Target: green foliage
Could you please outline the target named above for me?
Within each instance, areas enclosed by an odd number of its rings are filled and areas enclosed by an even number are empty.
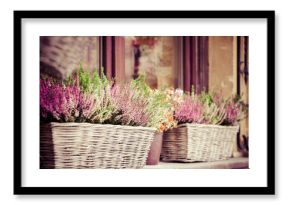
[[[204,103],[204,116],[205,122],[203,123],[210,124],[218,124],[216,125],[222,124],[226,116],[225,105],[226,104],[221,104],[217,105],[217,104],[213,102],[209,104]]]
[[[88,71],[84,71],[83,67],[81,66],[83,65],[80,65],[80,69],[78,71],[79,84],[81,88],[84,92],[89,92],[93,91],[93,85],[91,81],[91,77],[89,72]],[[97,72],[96,70],[95,72]]]
[[[131,85],[133,89],[137,89],[135,90],[137,91],[139,95],[146,97],[149,97],[151,93],[151,88],[146,84],[146,80],[145,76],[141,75],[136,79],[131,81]]]
[[[80,64],[80,68],[66,79],[65,82],[67,84],[74,84],[79,86],[82,92],[92,94],[94,97],[95,111],[87,121],[94,123],[110,123],[117,110],[116,106],[112,99],[110,92],[111,87],[111,83],[104,74],[103,70],[102,68],[100,76],[97,69],[92,73],[87,70]]]
[[[153,90],[146,84],[145,80],[146,80],[144,76],[139,76],[139,77],[131,82],[133,89],[135,89],[139,96],[141,96],[147,100],[148,104],[146,110],[149,117],[148,127],[154,127],[160,130],[160,126],[163,125],[165,126],[164,129],[168,129],[168,128],[173,126],[173,122],[168,123],[168,119],[173,115],[173,111],[172,106],[169,100],[167,100],[167,95],[165,91],[166,90]]]
[[[209,92],[207,93],[204,91],[202,91],[199,96],[202,103],[209,106],[213,103],[213,94]]]
[[[110,93],[111,86],[110,88],[109,84],[103,89],[96,89],[95,95],[96,103],[95,112],[92,117],[91,120],[91,122],[96,123],[110,123],[114,120],[113,119],[117,112],[117,108],[115,103],[114,102]]]

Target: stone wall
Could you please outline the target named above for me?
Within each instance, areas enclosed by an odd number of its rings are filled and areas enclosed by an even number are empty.
[[[94,69],[98,69],[99,59],[98,60],[99,52],[98,37],[74,36],[40,36],[40,67],[41,73],[48,74],[58,78],[64,78],[70,74],[73,70],[79,67],[80,63],[82,63],[84,67],[92,70]]]

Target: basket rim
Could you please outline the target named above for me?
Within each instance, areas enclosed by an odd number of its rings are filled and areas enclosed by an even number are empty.
[[[208,124],[204,124],[188,123],[184,123],[179,125],[175,128],[186,127],[186,126],[195,127],[206,127],[221,128],[239,128],[239,125],[222,125]]]
[[[136,126],[121,125],[105,124],[97,124],[85,122],[49,122],[47,123],[42,123],[39,125],[50,125],[54,127],[71,127],[80,126],[84,127],[88,126],[92,127],[93,126],[95,128],[100,127],[113,128],[128,129],[135,130],[140,129],[150,131],[157,131],[157,129],[155,128],[150,127]]]

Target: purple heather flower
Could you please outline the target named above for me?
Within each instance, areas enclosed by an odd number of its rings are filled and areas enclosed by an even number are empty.
[[[92,94],[82,93],[80,87],[77,85],[68,85],[66,86],[60,83],[53,83],[51,79],[46,80],[40,79],[40,105],[41,115],[44,119],[51,118],[56,121],[62,121],[66,122],[71,121],[76,121],[78,118],[82,121],[86,120],[93,114],[94,110],[94,102],[95,104],[94,98]]]
[[[232,125],[236,123],[238,119],[239,115],[241,111],[241,109],[239,105],[237,103],[231,102],[228,106],[227,104],[226,111],[226,116],[225,120],[226,124],[228,124]]]
[[[147,113],[146,114],[147,101],[139,96],[137,96],[134,90],[129,84],[124,84],[126,85],[116,85],[112,88],[111,92],[112,98],[117,107],[117,109],[120,114],[117,118],[117,120],[120,120],[121,124],[125,125],[146,126],[149,121],[149,117]]]
[[[96,102],[93,94],[87,93],[83,93],[80,95],[79,108],[79,109],[81,113],[83,118],[86,119],[90,119],[91,117],[94,113],[96,105]]]
[[[202,123],[204,119],[203,114],[203,105],[199,101],[195,100],[188,96],[186,96],[184,100],[184,101],[177,105],[175,109],[174,118],[180,123]]]

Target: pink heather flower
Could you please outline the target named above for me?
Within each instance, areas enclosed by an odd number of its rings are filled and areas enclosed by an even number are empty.
[[[203,114],[203,106],[199,101],[195,100],[194,101],[191,97],[187,96],[188,97],[185,97],[184,101],[177,105],[175,110],[174,117],[178,122],[179,123],[202,123],[204,119]]]
[[[111,93],[113,101],[115,104],[120,115],[116,117],[116,121],[120,121],[120,123],[124,125],[145,126],[147,125],[149,121],[149,117],[146,111],[147,104],[146,100],[136,95],[135,91],[131,88],[129,84],[124,84],[126,85],[116,85],[112,88]]]
[[[70,85],[66,86],[62,84],[58,83],[53,83],[50,79],[46,80],[40,79],[40,105],[41,115],[44,119],[49,120],[65,122],[71,122],[79,120],[84,121],[90,117],[94,111],[94,102],[95,104],[94,98],[92,94],[82,93],[79,86],[75,85]]]
[[[226,117],[224,121],[225,121],[225,124],[229,124],[232,125],[236,123],[238,119],[239,115],[241,111],[241,109],[239,105],[233,102],[230,103],[230,104],[226,106]]]
[[[79,111],[81,114],[82,121],[85,121],[91,118],[95,111],[96,104],[95,97],[93,94],[89,93],[81,93],[79,100]]]

